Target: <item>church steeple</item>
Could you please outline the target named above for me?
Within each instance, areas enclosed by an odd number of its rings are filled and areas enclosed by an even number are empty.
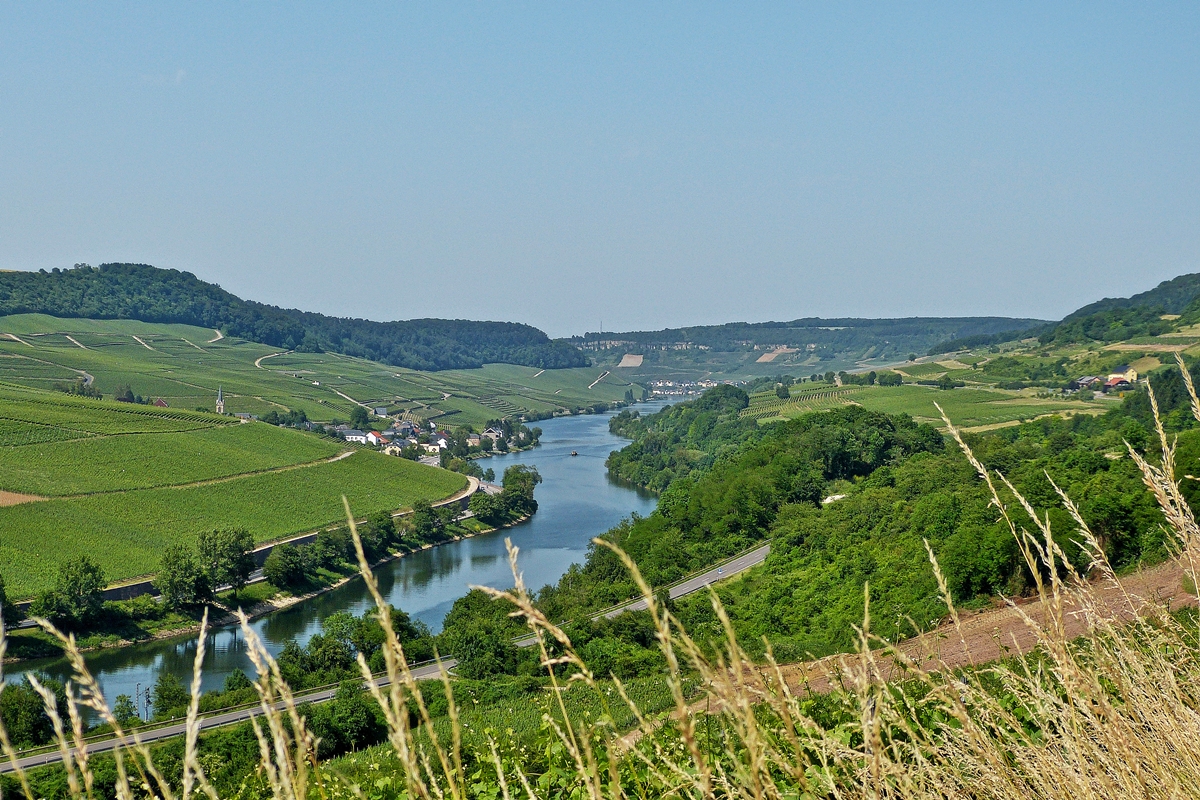
[[[225,406],[223,398],[222,388],[219,385],[218,392],[216,402],[216,413],[224,415],[225,411]]]

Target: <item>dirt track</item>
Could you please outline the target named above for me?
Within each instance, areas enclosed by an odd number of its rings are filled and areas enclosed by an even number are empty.
[[[906,656],[928,668],[939,660],[951,667],[985,663],[1019,652],[1027,652],[1036,645],[1036,633],[1021,619],[1021,612],[1040,623],[1046,619],[1046,610],[1041,601],[1019,603],[1019,609],[1008,606],[960,615],[961,633],[949,622],[921,636],[907,640],[899,646]],[[1094,586],[1094,594],[1116,616],[1129,618],[1133,613],[1125,599],[1125,592],[1133,599],[1135,607],[1147,604],[1167,605],[1172,609],[1196,604],[1196,596],[1183,588],[1183,568],[1177,561],[1168,563],[1124,577],[1120,586]],[[785,679],[793,689],[807,686],[810,691],[825,691],[835,679],[845,655],[837,655],[821,659],[782,667]],[[1067,635],[1074,637],[1087,632],[1086,621],[1068,605],[1065,609]]]

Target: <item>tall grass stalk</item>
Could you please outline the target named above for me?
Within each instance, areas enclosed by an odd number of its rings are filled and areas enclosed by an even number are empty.
[[[1123,591],[1100,542],[1066,493],[1054,486],[1075,524],[1074,534],[1089,563],[1083,575],[1072,566],[1041,516],[1005,476],[985,469],[947,418],[948,430],[987,487],[1031,574],[1039,605],[1010,605],[1037,640],[1036,652],[990,664],[975,664],[935,553],[926,542],[930,564],[969,668],[955,668],[938,653],[923,661],[871,632],[869,588],[855,652],[835,660],[828,698],[840,714],[818,714],[811,688],[775,662],[768,645],[765,665],[747,657],[715,592],[709,595],[724,635],[720,645],[695,641],[657,597],[628,556],[603,539],[629,569],[644,597],[665,662],[672,707],[665,715],[644,714],[615,677],[616,692],[637,722],[634,731],[617,730],[609,713],[594,721],[572,718],[562,693],[576,683],[594,689],[606,705],[608,696],[565,632],[536,608],[517,568],[517,549],[508,545],[516,586],[508,593],[487,589],[530,627],[557,701],[543,723],[562,756],[557,778],[531,769],[488,739],[486,751],[465,755],[451,677],[442,669],[442,687],[449,699],[450,739],[441,738],[391,622],[391,611],[372,574],[346,504],[360,567],[385,635],[383,677],[373,677],[364,659],[359,659],[363,680],[382,713],[408,800],[454,800],[570,797],[591,800],[656,797],[798,800],[802,798],[1179,798],[1200,796],[1200,653],[1195,630],[1156,602]],[[71,637],[40,621],[61,642],[76,673],[67,686],[66,719],[59,714],[52,691],[31,679],[46,706],[72,799],[95,796],[94,775],[82,721],[88,708],[115,730],[118,798],[217,796],[200,765],[199,692],[205,633],[200,636],[187,719],[182,775],[163,775],[154,765],[153,751],[118,723]],[[259,769],[273,798],[324,798],[341,778],[316,758],[316,743],[277,665],[243,616],[242,627],[257,676]],[[1176,481],[1175,444],[1164,430],[1151,392],[1162,459],[1154,464],[1130,447],[1129,453],[1163,512],[1171,548],[1195,584],[1200,531]],[[465,775],[467,756],[495,773],[495,784]],[[1085,619],[1088,634],[1073,640],[1067,615]],[[19,755],[0,726],[0,750],[15,764]],[[27,775],[17,768],[15,781],[26,798],[35,797]],[[1185,369],[1193,412],[1200,421],[1200,403]]]

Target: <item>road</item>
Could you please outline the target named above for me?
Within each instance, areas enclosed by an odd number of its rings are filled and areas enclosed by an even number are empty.
[[[770,552],[770,544],[765,544],[725,563],[668,587],[669,597],[676,598],[698,591],[718,581],[727,579],[762,563]],[[261,709],[257,707],[238,709],[202,717],[200,721],[200,730],[207,730],[246,721],[261,714]],[[138,732],[143,742],[152,742],[185,734],[185,722],[180,722],[149,730]],[[439,662],[420,666],[412,670],[413,677],[419,680],[438,677],[441,669],[451,670],[458,663],[452,657]],[[57,750],[24,757],[18,760],[20,767],[26,769],[42,766],[60,761],[61,757]],[[647,607],[644,599],[639,598],[598,613],[596,617],[613,618],[626,611],[643,610]],[[301,695],[295,698],[298,704],[328,701],[338,689],[333,687]],[[109,752],[117,745],[116,740],[111,739],[89,744],[89,753]],[[532,635],[516,641],[517,647],[533,646],[537,641]],[[11,772],[14,768],[11,762],[5,762],[0,765],[0,774]],[[381,686],[387,684],[386,678],[379,678]]]
[[[673,599],[695,592],[721,580],[729,578],[764,562],[770,551],[770,544],[765,544],[724,564],[668,587],[669,597]],[[639,598],[602,613],[607,618],[612,618],[627,611],[647,609],[645,598]]]
[[[199,722],[201,730],[207,730],[245,721],[262,713],[259,707],[234,710],[202,717]],[[184,735],[187,722],[182,721],[154,729],[139,731],[140,741],[147,743]],[[18,763],[22,769],[36,768],[61,761],[61,755],[56,749],[18,759]],[[428,664],[412,670],[413,677],[419,680],[438,677],[441,667],[449,670],[457,663],[452,659],[447,659],[439,663]],[[328,701],[337,692],[337,686],[297,696],[297,704]],[[89,744],[88,753],[100,753],[113,750],[117,745],[117,740],[111,739]],[[15,771],[12,762],[0,763],[0,774]],[[385,677],[379,679],[381,686],[389,682]],[[282,704],[277,704],[276,708],[282,708]]]

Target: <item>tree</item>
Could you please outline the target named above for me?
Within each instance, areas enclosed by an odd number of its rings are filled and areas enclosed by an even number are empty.
[[[898,386],[902,384],[902,377],[899,373],[893,372],[886,372],[879,375],[877,381],[879,386]]]
[[[60,565],[58,577],[54,591],[55,599],[58,605],[56,616],[61,620],[76,625],[86,624],[96,619],[101,613],[103,606],[103,592],[107,584],[103,571],[88,555],[83,556],[64,562]]]
[[[361,430],[368,430],[372,424],[371,416],[367,409],[361,406],[356,405],[352,410],[350,414],[350,424],[355,428]]]
[[[222,691],[226,693],[238,691],[253,686],[253,684],[243,671],[239,669],[234,669],[227,677],[223,685]]]
[[[424,543],[430,542],[441,533],[442,519],[432,507],[428,500],[421,499],[414,502],[411,520],[414,534]]]
[[[12,744],[22,748],[43,745],[53,740],[54,733],[51,721],[46,713],[43,700],[33,688],[27,675],[23,683],[9,683],[0,693],[0,722],[7,732]],[[65,716],[65,691],[62,685],[42,675],[39,679],[43,685],[53,691],[59,713]]]
[[[15,603],[10,603],[7,597],[3,576],[0,574],[0,612],[5,626],[10,627],[18,623],[23,616]]]
[[[164,550],[158,573],[154,580],[154,586],[160,593],[166,606],[173,609],[180,609],[197,603],[201,596],[207,594],[207,582],[202,571],[198,568],[191,549],[184,545],[176,544],[168,547]]]
[[[283,543],[274,547],[264,562],[263,569],[264,575],[271,584],[281,588],[290,588],[304,581],[306,576],[303,559],[298,549],[289,543]]]
[[[506,509],[525,515],[534,513],[537,509],[537,503],[534,497],[534,487],[543,481],[536,468],[528,465],[519,464],[510,466],[505,470],[502,480],[503,490],[501,496]]]
[[[116,697],[112,711],[113,715],[119,724],[123,726],[128,726],[136,720],[140,722],[140,716],[132,699],[129,695],[121,694]]]
[[[161,671],[153,689],[152,704],[154,718],[160,720],[169,718],[173,712],[184,712],[190,703],[190,695],[178,677],[166,671]]]
[[[457,662],[455,673],[466,679],[483,679],[499,674],[513,674],[516,668],[517,650],[510,633],[502,626],[488,619],[471,619],[446,632],[444,640],[448,653],[453,654]]]
[[[214,591],[225,584],[233,588],[234,596],[244,587],[256,565],[253,554],[253,537],[244,529],[238,528],[202,532],[199,537],[198,548],[199,563]]]
[[[321,530],[310,547],[313,563],[319,567],[331,567],[346,561],[353,561],[355,557],[354,548],[348,532],[343,529],[339,528],[334,530]]]
[[[484,491],[478,491],[470,497],[468,506],[473,515],[482,522],[489,525],[494,525],[502,521],[505,509],[503,501],[498,497],[493,496]]]
[[[790,399],[790,392],[788,387],[781,384],[776,387],[776,392],[777,398],[785,400]]]

